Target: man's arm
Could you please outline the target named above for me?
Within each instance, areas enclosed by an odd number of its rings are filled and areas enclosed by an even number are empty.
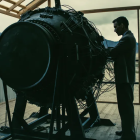
[[[125,37],[123,38],[119,41],[119,42],[114,48],[109,50],[109,56],[113,57],[114,58],[115,58],[120,55],[124,54],[131,50],[133,50],[130,39],[129,37]]]

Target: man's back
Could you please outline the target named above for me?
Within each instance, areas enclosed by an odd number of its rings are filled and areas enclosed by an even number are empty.
[[[114,64],[114,68],[115,74],[116,83],[134,83],[135,81],[135,63],[136,47],[136,42],[135,38],[131,32],[132,31],[128,31],[120,40],[119,42],[114,49],[111,50],[111,55],[114,59],[115,60]]]

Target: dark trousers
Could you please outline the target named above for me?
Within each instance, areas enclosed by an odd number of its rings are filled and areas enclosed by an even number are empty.
[[[122,128],[122,133],[123,131],[122,138],[122,139],[127,140],[131,139],[135,140],[136,138],[135,134],[134,121],[134,109],[133,102],[134,98],[133,94],[134,88],[134,84],[126,83],[117,83],[116,86],[117,98],[118,104],[118,108],[121,120]]]

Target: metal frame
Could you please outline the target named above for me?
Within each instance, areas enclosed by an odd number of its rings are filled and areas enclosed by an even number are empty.
[[[98,9],[85,10],[81,10],[81,12],[85,13],[83,14],[95,13],[108,12],[121,11],[136,10],[137,10],[137,18],[138,32],[138,55],[139,61],[138,59],[139,63],[138,62],[139,66],[139,71],[140,69],[140,60],[139,62],[140,58],[140,23],[139,14],[140,6],[132,6],[128,7],[120,7],[112,8]],[[96,101],[99,103],[110,103],[117,104],[117,102],[102,101]],[[139,85],[139,102],[138,103],[134,103],[134,105],[140,105],[140,82],[138,83]],[[139,82],[140,80],[140,73],[139,75]]]
[[[138,48],[139,52],[138,55],[139,61],[140,59],[140,25],[139,12],[140,8],[138,8],[137,11],[137,16],[138,30]],[[139,105],[140,103],[140,81],[139,83]],[[139,72],[140,70],[140,61],[139,62]],[[140,80],[140,73],[139,75],[139,82]]]

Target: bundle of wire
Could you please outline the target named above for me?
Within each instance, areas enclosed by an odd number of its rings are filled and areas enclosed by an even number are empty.
[[[92,89],[94,97],[95,100],[97,101],[102,94],[105,93],[109,92],[115,88],[115,84],[114,69],[114,62],[110,59],[108,59],[106,65],[105,64],[104,78],[102,80],[98,80],[93,87],[88,88],[88,90],[86,87],[85,92],[87,92],[87,93],[91,91],[91,89]],[[73,13],[71,14],[73,15],[74,13],[73,19],[75,16],[75,19],[81,19],[81,22],[78,23],[73,25],[74,26],[70,26],[72,21],[71,18],[67,20],[66,24],[67,24],[72,31],[78,26],[82,28],[83,28],[84,31],[86,36],[89,40],[90,44],[96,48],[96,46],[93,42],[89,37],[86,31],[86,30],[83,25],[83,18],[80,17],[82,17],[80,12],[75,11],[73,8],[67,5],[63,5],[61,6],[69,10],[66,11]],[[85,100],[78,99],[80,100],[77,100],[77,104],[79,109],[85,109],[90,107],[92,105],[88,106],[87,105]],[[95,24],[87,19],[86,19],[88,22],[95,30],[93,30],[94,33],[96,29],[96,32],[102,36],[101,32],[100,31],[95,25]],[[102,50],[103,51],[107,51],[102,48],[98,48],[100,47],[97,48]],[[100,54],[94,54],[94,56],[92,55],[93,57],[98,55]],[[105,37],[104,40],[105,41],[106,41]],[[62,29],[65,30],[67,29]],[[89,46],[84,46],[87,47]],[[88,53],[87,55],[89,55]],[[106,55],[108,55],[107,53]],[[107,42],[106,43],[107,45]]]

